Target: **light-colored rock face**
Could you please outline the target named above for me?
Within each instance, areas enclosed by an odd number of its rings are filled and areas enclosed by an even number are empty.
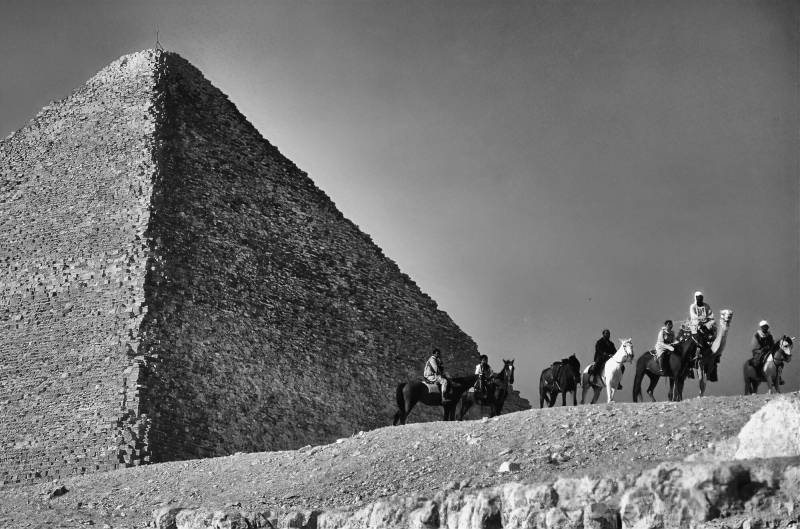
[[[792,466],[780,471],[729,463],[705,464],[668,463],[642,473],[633,481],[611,483],[602,478],[561,479],[552,484],[528,484],[512,483],[479,491],[455,491],[429,498],[390,498],[351,510],[269,512],[255,513],[233,510],[185,509],[163,508],[153,513],[156,526],[162,529],[201,529],[225,521],[245,527],[260,527],[259,520],[269,521],[264,527],[289,528],[315,527],[319,529],[398,529],[402,528],[493,529],[658,529],[678,527],[700,527],[720,518],[747,515],[760,521],[796,520],[800,511],[794,500],[800,489],[800,467]]]
[[[735,459],[740,459],[800,456],[800,403],[796,399],[778,398],[767,404],[752,416],[750,420],[742,429],[738,436],[738,447],[735,453]]]

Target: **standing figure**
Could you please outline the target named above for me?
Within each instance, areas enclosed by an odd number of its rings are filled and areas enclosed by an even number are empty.
[[[423,378],[430,383],[434,383],[440,386],[443,404],[450,401],[446,398],[449,380],[448,382],[444,368],[444,364],[441,358],[441,352],[438,348],[434,348],[431,355],[426,363],[423,374]]]

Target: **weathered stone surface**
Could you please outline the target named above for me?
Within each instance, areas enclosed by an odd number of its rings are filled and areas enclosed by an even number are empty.
[[[763,458],[776,457],[790,457],[800,455],[800,403],[793,399],[781,398],[776,398],[754,414],[738,435],[738,446],[735,453],[735,459]]]
[[[48,105],[24,128],[0,142],[0,422],[0,483],[33,481],[154,462],[319,444],[388,423],[394,412],[396,383],[419,376],[430,348],[440,346],[451,374],[471,373],[478,354],[475,343],[353,223],[344,218],[324,192],[268,142],[199,71],[177,55],[153,50],[121,57],[65,99]],[[440,409],[415,408],[410,421],[440,419]],[[506,403],[509,411],[528,405],[516,395]]]
[[[176,529],[176,516],[182,509],[179,507],[166,505],[154,511],[154,517],[155,527],[158,529]]]

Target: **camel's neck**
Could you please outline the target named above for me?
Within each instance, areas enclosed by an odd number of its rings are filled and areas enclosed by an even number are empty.
[[[712,342],[711,350],[713,354],[721,354],[725,347],[728,330],[728,324],[722,324],[716,337],[713,343]]]

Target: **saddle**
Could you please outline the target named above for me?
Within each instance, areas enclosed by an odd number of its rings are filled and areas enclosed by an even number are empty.
[[[424,379],[419,380],[426,386],[429,393],[441,393],[441,389],[438,383],[432,383]]]

